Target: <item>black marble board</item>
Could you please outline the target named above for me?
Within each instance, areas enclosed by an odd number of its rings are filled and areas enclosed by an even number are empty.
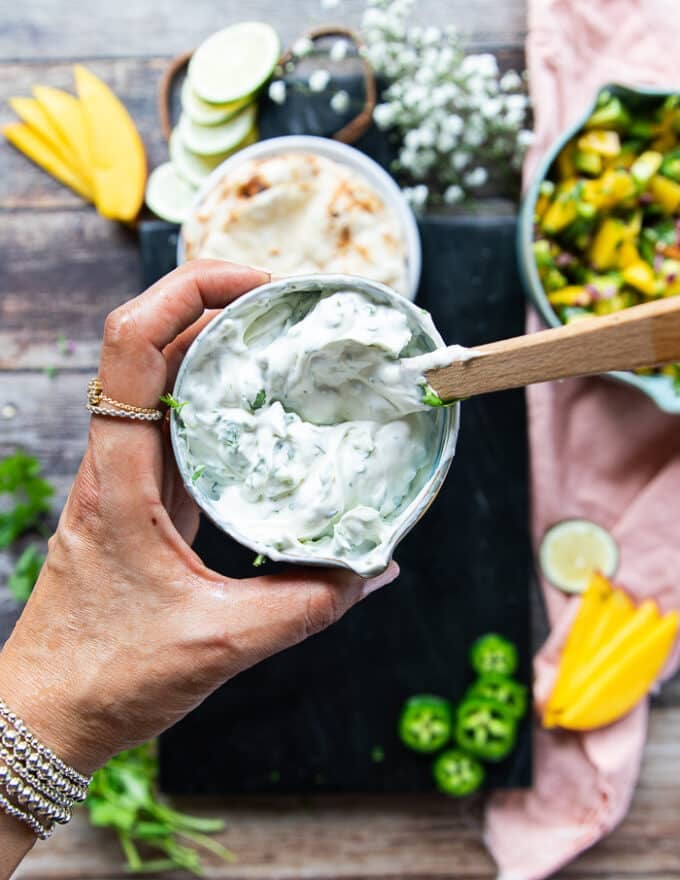
[[[464,402],[457,454],[443,490],[424,518],[396,550],[402,573],[395,583],[370,597],[329,630],[235,678],[161,738],[161,784],[166,792],[180,794],[338,791],[357,792],[431,791],[430,761],[405,750],[394,732],[401,704],[410,694],[429,691],[459,700],[472,677],[466,655],[475,636],[493,629],[517,642],[521,656],[520,678],[530,682],[529,596],[532,562],[528,530],[528,485],[524,394],[515,390]],[[513,218],[433,217],[420,221],[424,269],[417,302],[429,310],[446,341],[474,345],[523,332],[524,302],[515,262],[515,222]],[[264,99],[260,109],[260,136],[303,133],[330,136],[361,108],[363,84],[357,76],[336,78],[327,92],[318,96],[289,84],[287,102],[280,107]],[[203,520],[194,548],[209,566],[233,576],[251,577],[253,555]],[[144,223],[140,230],[145,286],[175,266],[176,228],[162,223]],[[488,787],[523,787],[531,784],[531,734],[526,722],[512,757],[488,771]],[[373,127],[355,144],[387,168],[394,157],[394,145]],[[329,95],[339,87],[349,91],[352,101],[347,113],[340,116],[329,108]]]
[[[161,738],[161,779],[164,790],[178,794],[335,791],[370,792],[431,790],[429,761],[404,750],[394,731],[401,703],[410,694],[427,691],[459,699],[472,676],[466,659],[469,645],[478,634],[493,630],[507,635],[521,647],[521,679],[530,679],[529,592],[532,564],[529,540],[525,408],[523,391],[511,391],[464,401],[457,453],[444,488],[424,518],[398,548],[396,556],[402,571],[398,580],[357,607],[331,629],[263,663],[226,684],[191,715]],[[446,341],[474,345],[523,332],[524,303],[514,259],[515,222],[512,218],[435,217],[420,221],[424,267],[418,302],[429,310]],[[251,576],[253,555],[204,520],[194,548],[209,566],[234,576]],[[175,227],[151,222],[141,228],[146,283],[174,266]],[[525,724],[513,756],[489,771],[490,787],[519,787],[531,784],[530,725]]]

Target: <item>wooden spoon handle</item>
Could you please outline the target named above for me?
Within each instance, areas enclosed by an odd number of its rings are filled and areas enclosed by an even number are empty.
[[[428,382],[445,401],[557,379],[597,374],[613,370],[626,370],[680,361],[680,295],[636,306],[601,317],[580,320],[567,325],[476,347],[474,351],[484,356],[427,372]]]

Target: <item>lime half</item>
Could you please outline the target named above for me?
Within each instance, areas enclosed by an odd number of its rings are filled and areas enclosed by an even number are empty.
[[[555,586],[568,593],[581,593],[586,589],[593,573],[598,571],[607,578],[613,576],[618,565],[619,552],[617,544],[609,532],[595,523],[586,519],[567,519],[553,526],[544,535],[539,552],[541,569],[545,577]]]
[[[146,203],[150,210],[162,219],[172,223],[182,223],[187,215],[195,197],[196,188],[179,176],[172,163],[168,162],[156,167],[149,177],[146,189]]]

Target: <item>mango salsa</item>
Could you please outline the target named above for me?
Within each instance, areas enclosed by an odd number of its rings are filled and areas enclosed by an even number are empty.
[[[535,212],[534,254],[539,277],[551,305],[564,323],[590,316],[605,315],[656,298],[680,295],[680,94],[660,99],[650,108],[627,106],[627,100],[606,90],[602,92],[595,109],[580,131],[560,151],[541,185]],[[645,372],[668,375],[680,395],[680,363]]]

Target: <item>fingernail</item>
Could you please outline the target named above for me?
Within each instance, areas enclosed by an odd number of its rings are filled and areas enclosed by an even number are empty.
[[[393,560],[384,572],[372,578],[367,579],[362,586],[361,598],[364,598],[379,589],[395,580],[398,576],[400,572],[398,564]]]

